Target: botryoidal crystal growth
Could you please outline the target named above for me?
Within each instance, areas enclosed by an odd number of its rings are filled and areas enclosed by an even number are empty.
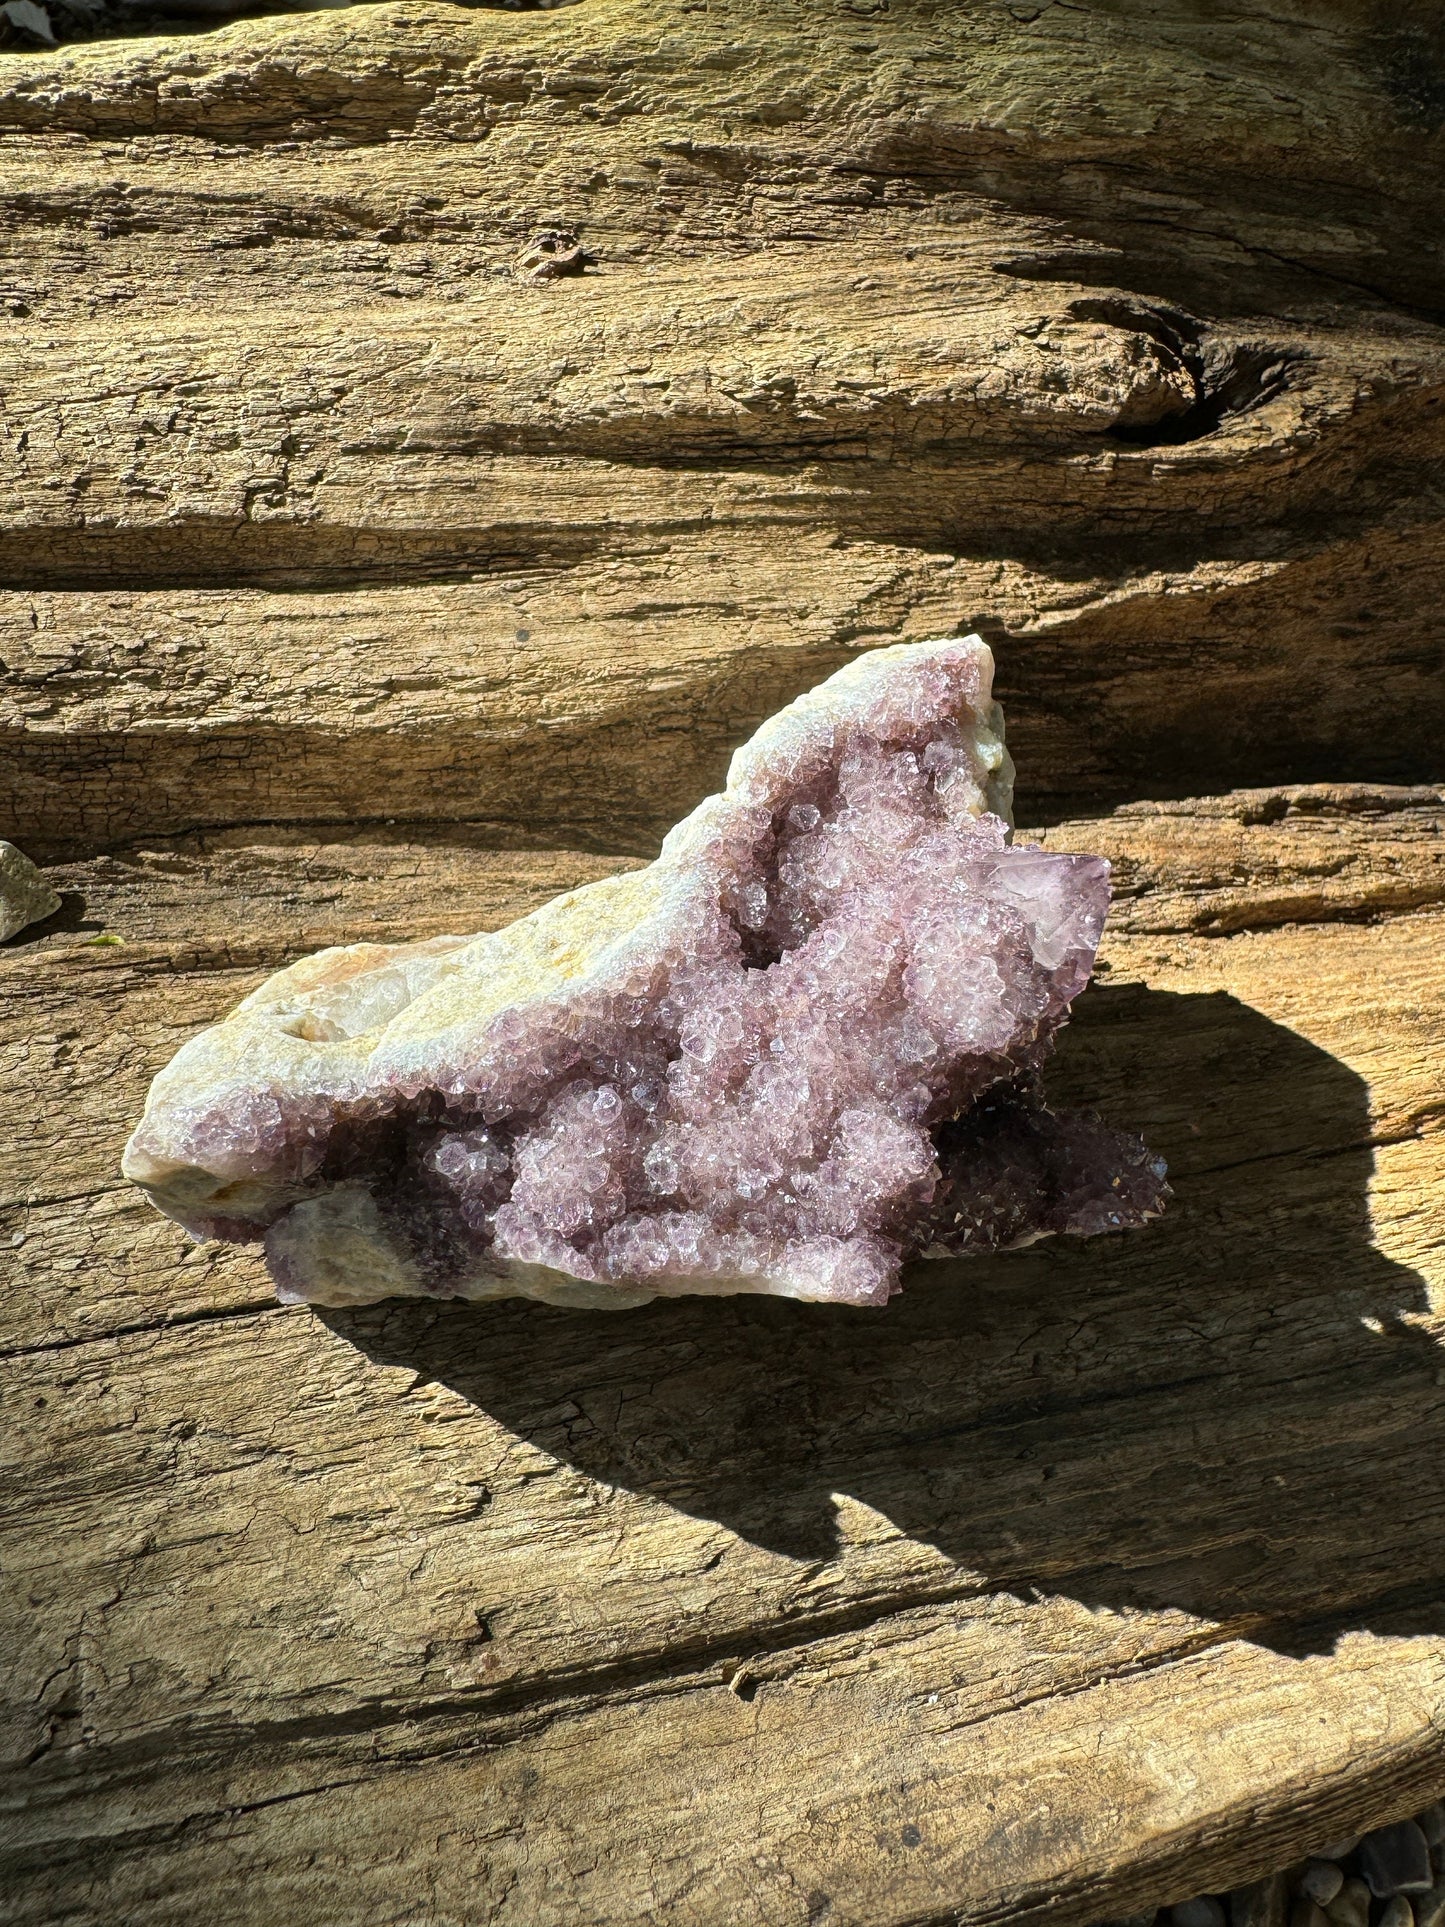
[[[973,636],[867,653],[774,717],[733,757],[726,786],[672,830],[651,866],[574,890],[496,934],[327,949],[275,975],[221,1024],[190,1041],[155,1081],[123,1169],[196,1237],[260,1242],[283,1299],[349,1305],[401,1294],[484,1299],[521,1294],[573,1305],[629,1307],[663,1294],[757,1292],[859,1305],[885,1304],[907,1259],[1015,1248],[1052,1233],[1092,1234],[1141,1224],[1164,1207],[1164,1165],[1136,1138],[1044,1105],[1039,1069],[1090,970],[1110,899],[1107,863],[1010,843],[1011,773],[986,645]]]

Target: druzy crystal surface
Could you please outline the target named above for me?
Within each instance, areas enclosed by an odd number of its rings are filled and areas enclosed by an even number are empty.
[[[497,934],[325,951],[273,977],[221,1025],[190,1042],[156,1081],[124,1166],[162,1208],[199,1236],[261,1241],[283,1297],[341,1304],[405,1293],[480,1299],[521,1293],[573,1304],[631,1305],[660,1294],[753,1291],[871,1306],[887,1302],[906,1258],[1017,1247],[1049,1233],[1113,1231],[1154,1217],[1167,1195],[1162,1166],[1139,1141],[1088,1116],[1049,1112],[1038,1070],[1090,970],[1110,897],[1106,862],[1009,843],[1010,776],[987,647],[972,637],[871,652],[774,717],[733,759],[727,786],[672,831],[652,866],[569,893]]]

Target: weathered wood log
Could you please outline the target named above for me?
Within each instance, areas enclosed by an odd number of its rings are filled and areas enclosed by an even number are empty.
[[[174,1916],[239,1876],[233,1919],[406,1913],[541,1920],[805,1917],[808,1894],[833,1893],[844,1919],[1024,1916],[1048,1897],[1074,1918],[1260,1871],[1333,1829],[1405,1809],[1438,1779],[1442,1690],[1440,1291],[1443,807],[1418,793],[1263,794],[1058,828],[1049,838],[1115,855],[1130,893],[1057,1067],[1056,1087],[1146,1131],[1171,1160],[1179,1206],[1150,1237],[917,1271],[887,1314],[850,1316],[785,1305],[674,1304],[624,1316],[406,1306],[325,1317],[279,1310],[250,1254],[191,1247],[116,1180],[118,1148],[150,1074],[189,1031],[303,944],[430,927],[458,898],[495,921],[586,869],[585,858],[361,846],[104,859],[57,872],[76,923],[6,957],[10,1140],[19,1145],[0,1240],[22,1236],[7,1310],[12,1452],[9,1884],[21,1919]],[[1408,902],[1379,922],[1375,871],[1414,851]]]
[[[49,862],[62,913],[0,954],[4,1660],[0,1916],[22,1920],[620,1923],[1083,1921],[1261,1874],[1330,1835],[1407,1812],[1445,1782],[1445,1137],[1442,533],[1441,28],[1425,8],[982,5],[595,0],[552,14],[399,4],[3,59],[6,364],[0,509],[0,830]],[[483,927],[650,851],[757,719],[865,646],[979,626],[996,647],[1026,819],[1051,846],[1109,855],[1119,891],[1100,972],[1063,1044],[1056,1091],[1146,1135],[1170,1159],[1179,1202],[1148,1235],[916,1271],[886,1314],[743,1302],[662,1305],[611,1319],[531,1307],[283,1311],[250,1253],[189,1245],[118,1178],[118,1152],[155,1069],[273,967],[323,943]],[[514,265],[537,227],[579,230],[598,268],[539,287]]]
[[[4,220],[12,237],[3,572],[8,583],[7,812],[36,846],[71,855],[136,835],[282,817],[580,819],[653,835],[716,778],[726,749],[763,715],[867,642],[976,624],[995,642],[1024,778],[1038,810],[1287,779],[1429,780],[1444,715],[1435,620],[1443,580],[1437,471],[1444,442],[1437,142],[1444,67],[1438,25],[1341,3],[1328,22],[1286,22],[1260,7],[1211,24],[1187,9],[845,4],[829,12],[768,0],[741,11],[607,0],[555,14],[464,13],[420,4],[241,25],[176,41],[96,44],[6,61]],[[602,265],[584,278],[531,287],[509,267],[529,232],[551,220],[580,227]]]

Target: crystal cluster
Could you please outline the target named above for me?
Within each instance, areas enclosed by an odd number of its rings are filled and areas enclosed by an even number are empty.
[[[727,786],[669,834],[654,865],[563,896],[498,934],[326,951],[275,976],[221,1025],[188,1044],[156,1081],[124,1169],[197,1236],[261,1240],[283,1297],[349,1304],[399,1293],[483,1298],[522,1293],[574,1304],[634,1305],[659,1294],[754,1291],[863,1305],[886,1303],[905,1258],[1015,1247],[1054,1232],[1094,1233],[1142,1223],[1163,1208],[1163,1165],[1134,1137],[1044,1108],[1037,1070],[1089,973],[1109,902],[1107,863],[1009,843],[1010,774],[987,648],[972,636],[869,653],[773,718],[733,759]]]

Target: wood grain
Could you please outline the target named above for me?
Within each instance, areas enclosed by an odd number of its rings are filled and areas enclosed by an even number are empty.
[[[1445,878],[1440,143],[1445,43],[1428,7],[915,0],[595,0],[550,13],[387,4],[18,55],[0,67],[0,829],[48,863],[63,909],[0,954],[0,1919],[18,1922],[556,1927],[905,1927],[1101,1919],[1262,1874],[1328,1837],[1415,1810],[1445,1783]],[[1033,834],[1114,862],[1117,898],[1099,972],[1059,1050],[1054,1092],[1145,1133],[1171,1162],[1175,1207],[1145,1234],[918,1270],[884,1315],[766,1302],[676,1303],[609,1318],[527,1306],[281,1310],[251,1251],[190,1246],[118,1179],[118,1154],[154,1071],[274,967],[322,944],[483,928],[650,853],[759,719],[865,647],[974,628],[991,640]],[[597,271],[536,288],[514,266],[535,229],[578,227]]]
[[[0,83],[9,350],[0,454],[0,808],[38,851],[77,858],[142,837],[282,822],[493,821],[644,846],[717,780],[729,749],[767,713],[868,644],[977,626],[993,640],[1032,811],[1055,818],[1132,800],[1299,780],[1433,781],[1440,730],[1442,288],[1430,25],[1347,0],[1293,29],[1261,4],[1209,25],[1193,8],[897,4],[606,0],[534,17],[401,0],[347,15],[240,22],[213,33],[13,56]],[[600,265],[584,279],[530,287],[511,265],[534,227],[577,224]]]
[[[11,1261],[8,1465],[8,1866],[17,1919],[175,1917],[222,1881],[242,1895],[229,1917],[424,1918],[806,1920],[823,1902],[850,1921],[1093,1913],[1261,1870],[1331,1827],[1404,1809],[1438,1778],[1445,1675],[1438,1458],[1445,1441],[1441,876],[1385,920],[1274,923],[1281,891],[1331,916],[1341,827],[1431,856],[1445,819],[1418,794],[1334,793],[1330,812],[1291,792],[1059,827],[1062,844],[1148,852],[1167,929],[1114,935],[1062,1048],[1054,1088],[1145,1131],[1170,1159],[1179,1202],[1157,1231],[982,1263],[918,1268],[886,1315],[740,1301],[661,1306],[623,1316],[397,1305],[321,1316],[276,1308],[251,1255],[195,1248],[127,1198],[111,1174],[144,1080],[187,1030],[296,948],[363,929],[443,925],[459,894],[494,920],[607,858],[371,845],[154,852],[59,870],[73,921],[6,954],[7,1009],[19,1038],[54,1037],[63,1076],[32,1080],[50,1110],[44,1136],[22,1108]],[[1232,915],[1257,927],[1210,938],[1209,889],[1183,879],[1233,868]],[[227,924],[251,933],[243,967],[225,949]]]

